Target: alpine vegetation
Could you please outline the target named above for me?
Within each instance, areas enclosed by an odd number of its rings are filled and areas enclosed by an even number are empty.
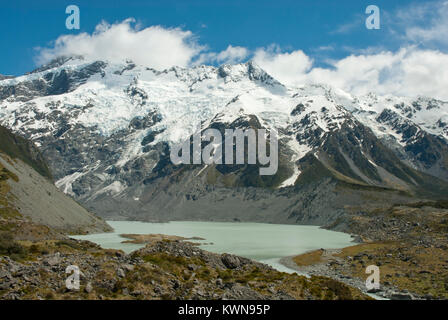
[[[171,148],[170,159],[174,165],[185,164],[223,164],[223,151],[225,165],[242,164],[257,164],[257,159],[259,164],[268,167],[259,167],[259,175],[276,175],[278,168],[278,135],[275,129],[271,129],[269,133],[270,140],[268,144],[266,129],[260,129],[256,130],[251,128],[245,130],[241,129],[224,129],[224,143],[223,145],[222,133],[217,129],[210,128],[203,131],[199,131],[194,134],[192,138],[192,144],[190,138],[181,143],[175,145]],[[202,142],[210,142],[203,147]],[[267,152],[267,145],[269,145],[269,155]]]

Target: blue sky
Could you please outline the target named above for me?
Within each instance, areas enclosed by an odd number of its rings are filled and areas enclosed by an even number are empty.
[[[200,1],[143,1],[139,0],[121,1],[84,1],[80,0],[60,1],[25,1],[19,0],[2,4],[0,19],[2,26],[1,42],[5,48],[0,53],[0,73],[18,75],[35,68],[36,47],[45,47],[63,34],[91,33],[102,19],[112,24],[133,16],[141,26],[161,25],[165,27],[177,27],[193,32],[199,43],[207,46],[210,50],[219,51],[223,50],[230,44],[234,46],[242,46],[252,50],[275,43],[285,50],[300,49],[314,58],[317,65],[324,64],[327,58],[340,59],[353,51],[374,47],[379,47],[396,50],[401,44],[390,37],[390,25],[385,16],[407,8],[418,2],[406,0],[365,0],[273,1],[235,1],[231,0],[221,1],[204,0]],[[369,4],[375,4],[382,10],[382,30],[368,30],[363,26],[367,15],[363,12]],[[81,30],[67,30],[65,26],[65,7],[70,4],[76,4],[81,10]],[[427,21],[420,21],[420,26],[424,26]]]

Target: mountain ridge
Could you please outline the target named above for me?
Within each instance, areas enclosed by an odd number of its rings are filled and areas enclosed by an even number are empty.
[[[394,201],[395,193],[403,201],[413,198],[439,198],[448,193],[448,119],[447,102],[422,97],[408,98],[370,94],[358,97],[328,85],[316,84],[289,86],[280,83],[253,62],[215,67],[199,66],[188,68],[174,67],[160,71],[126,61],[120,64],[101,61],[86,61],[79,58],[60,59],[27,75],[0,81],[0,109],[1,123],[35,142],[49,161],[58,187],[94,211],[108,218],[165,219],[169,216],[179,219],[197,216],[204,220],[217,204],[216,199],[222,198],[217,192],[229,195],[240,189],[243,194],[261,193],[278,200],[278,192],[288,194],[290,205],[279,203],[270,208],[260,199],[248,209],[243,195],[237,219],[244,219],[244,213],[256,220],[288,221],[294,210],[290,208],[294,202],[316,202],[314,185],[322,185],[323,190],[334,193],[336,185],[347,185],[393,192],[388,201]],[[171,146],[191,136],[199,128],[248,128],[250,118],[256,119],[260,128],[274,128],[279,131],[280,163],[278,175],[264,180],[253,176],[254,167],[246,166],[224,169],[220,166],[173,166],[168,159]],[[217,217],[224,219],[235,197],[229,196]],[[336,217],[345,210],[341,204],[334,208],[326,208]],[[319,168],[325,175],[318,177],[308,168]],[[354,204],[362,192],[351,191]],[[316,203],[308,207],[319,212],[323,207]],[[266,217],[257,214],[257,210],[264,212]],[[118,212],[110,213],[116,207]],[[189,212],[182,216],[182,210]],[[199,186],[190,190],[191,185]]]

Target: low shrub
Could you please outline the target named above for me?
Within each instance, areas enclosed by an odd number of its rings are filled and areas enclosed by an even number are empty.
[[[4,231],[0,231],[0,254],[10,256],[11,259],[17,260],[24,259],[27,255],[27,250],[21,245],[15,241],[11,233],[9,232]]]

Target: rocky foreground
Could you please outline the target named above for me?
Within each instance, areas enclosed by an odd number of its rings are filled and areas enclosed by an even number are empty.
[[[338,226],[332,226],[337,229],[348,230],[358,235],[359,244],[339,250],[318,250],[295,257],[284,259],[285,264],[302,272],[330,277],[347,284],[365,290],[366,266],[375,265],[380,268],[380,289],[370,291],[377,295],[392,299],[448,299],[448,204],[445,200],[437,202],[422,202],[405,205],[395,205],[383,210],[369,210],[357,211],[352,217],[347,219]]]
[[[91,242],[69,239],[67,240],[50,240],[38,242],[17,242],[11,250],[14,254],[7,256],[0,256],[0,299],[7,299],[369,299],[358,290],[326,277],[314,276],[310,278],[279,272],[268,266],[245,258],[227,254],[215,254],[200,249],[190,243],[166,240],[154,242],[139,250],[128,254],[118,250],[104,250]],[[81,272],[79,290],[69,290],[66,286],[66,268],[71,265],[78,266]]]

